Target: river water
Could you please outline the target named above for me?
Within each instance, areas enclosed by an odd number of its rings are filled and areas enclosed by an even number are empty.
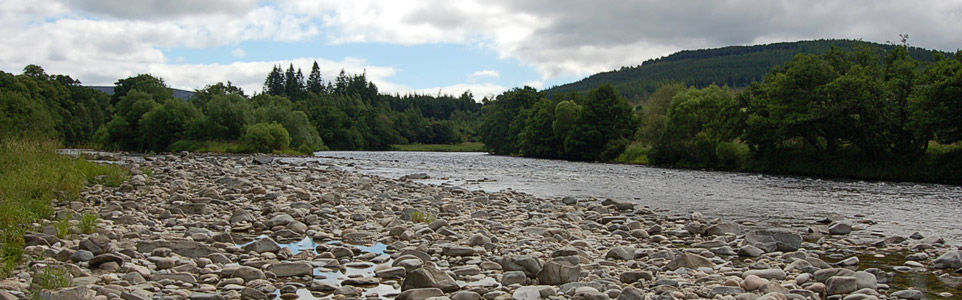
[[[917,231],[926,236],[941,236],[953,245],[962,241],[962,187],[933,184],[857,181],[723,172],[654,168],[645,166],[561,161],[488,155],[484,153],[390,152],[332,152],[316,152],[319,162],[362,173],[393,178],[415,173],[426,173],[432,178],[418,181],[431,184],[454,185],[473,190],[495,191],[510,189],[546,198],[572,196],[584,199],[589,197],[631,200],[667,215],[686,215],[696,210],[707,217],[735,221],[751,221],[763,226],[796,226],[831,217],[840,218],[865,229],[862,234],[896,234],[907,236]]]

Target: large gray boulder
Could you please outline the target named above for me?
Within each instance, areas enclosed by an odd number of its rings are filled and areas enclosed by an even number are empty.
[[[574,266],[564,261],[550,261],[545,263],[542,270],[537,275],[538,279],[541,284],[556,285],[577,281],[582,270],[581,266],[575,265]]]
[[[775,230],[754,230],[745,235],[744,240],[746,244],[754,246],[768,252],[780,251],[787,252],[797,251],[800,247],[802,242],[802,238],[799,234],[787,231]]]
[[[676,255],[674,259],[670,261],[666,267],[671,270],[675,270],[683,267],[689,269],[695,269],[704,267],[706,268],[710,268],[714,267],[714,263],[712,263],[709,259],[697,254],[689,253],[681,253],[683,254]]]
[[[271,252],[275,253],[281,249],[281,248],[272,238],[268,237],[264,237],[242,247],[243,250],[246,251],[251,252],[251,251],[259,253]]]
[[[274,273],[277,277],[292,277],[310,275],[313,273],[313,268],[311,264],[304,262],[284,262],[282,263],[278,263],[272,264],[268,266],[267,271]]]
[[[452,292],[458,290],[459,287],[453,278],[448,274],[437,269],[433,263],[426,263],[425,265],[407,274],[401,285],[401,290],[405,291],[413,289],[428,288],[437,288],[445,292]]]
[[[522,271],[530,278],[535,278],[542,269],[542,263],[538,259],[528,256],[515,256],[511,257],[505,257],[501,263],[503,272],[514,271]]]
[[[958,250],[953,251],[949,251],[941,255],[933,261],[933,267],[937,269],[955,269],[962,268],[962,251]]]

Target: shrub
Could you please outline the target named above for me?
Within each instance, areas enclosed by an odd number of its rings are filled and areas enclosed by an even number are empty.
[[[65,267],[57,266],[47,266],[40,272],[34,275],[32,285],[36,288],[43,290],[47,290],[58,289],[68,287],[72,284],[73,277]]]
[[[428,212],[417,210],[412,213],[411,218],[412,222],[417,223],[424,223],[428,224],[433,222],[437,219],[436,218],[435,216]]]
[[[96,214],[88,212],[83,214],[80,220],[79,227],[80,231],[85,234],[91,234],[95,231],[98,218]]]
[[[274,123],[258,123],[247,127],[244,134],[241,138],[242,142],[250,151],[254,152],[269,153],[275,150],[283,150],[290,146],[291,139],[286,129],[275,121]]]
[[[72,218],[72,213],[66,212],[68,213],[54,223],[54,227],[56,230],[56,236],[61,239],[66,238],[70,233],[70,222]]]

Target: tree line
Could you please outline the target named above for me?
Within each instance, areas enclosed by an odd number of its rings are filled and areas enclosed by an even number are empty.
[[[679,83],[664,83],[633,109],[615,87],[605,83],[583,96],[576,91],[550,97],[527,87],[506,92],[485,105],[480,137],[491,153],[535,157],[593,161],[611,161],[691,168],[766,172],[811,175],[962,183],[962,51],[950,57],[936,51],[926,60],[915,59],[904,39],[902,44],[882,48],[865,42],[848,50],[835,47],[820,55],[800,53],[787,63],[772,70],[759,81],[738,91],[714,84],[701,88]]]
[[[343,71],[332,81],[323,81],[316,61],[308,77],[291,65],[286,71],[278,65],[266,76],[263,92],[250,95],[230,82],[213,84],[199,90],[187,101],[174,98],[171,90],[160,77],[144,74],[118,80],[111,95],[81,86],[80,82],[64,75],[47,75],[40,66],[28,65],[20,76],[2,72],[0,78],[0,138],[24,136],[45,136],[62,141],[65,146],[93,146],[108,150],[151,152],[213,150],[220,145],[219,151],[240,152],[262,152],[281,151],[307,153],[322,150],[387,150],[394,144],[422,143],[445,144],[473,141],[479,124],[481,106],[468,91],[458,97],[446,95],[391,95],[379,93],[375,84],[367,80],[365,74],[349,75]]]

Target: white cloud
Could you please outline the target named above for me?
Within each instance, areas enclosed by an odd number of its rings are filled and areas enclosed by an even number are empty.
[[[242,58],[246,56],[246,52],[241,48],[237,48],[231,51],[232,55],[237,58]]]
[[[492,70],[480,70],[471,74],[470,76],[475,78],[480,77],[484,77],[499,78],[500,74],[496,71]]]

